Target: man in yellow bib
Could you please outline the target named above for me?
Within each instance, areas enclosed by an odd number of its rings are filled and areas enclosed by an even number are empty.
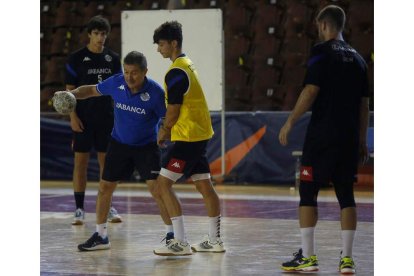
[[[211,182],[209,165],[206,155],[206,149],[207,143],[214,134],[212,127],[210,115],[201,85],[198,79],[198,75],[192,62],[182,51],[182,25],[176,21],[171,21],[163,24],[155,30],[153,38],[154,43],[158,44],[158,50],[164,58],[168,58],[173,62],[166,74],[164,86],[166,94],[166,100],[167,108],[165,120],[158,133],[158,145],[164,146],[165,141],[169,140],[173,142],[162,162],[162,167],[157,180],[156,189],[160,195],[167,209],[173,224],[174,236],[166,245],[153,251],[157,255],[166,256],[191,255],[192,251],[199,252],[225,252],[220,233],[220,205],[218,196]],[[186,238],[183,215],[180,202],[172,188],[173,184],[184,175],[192,179],[197,189],[203,196],[209,218],[209,234],[199,243],[190,246]]]

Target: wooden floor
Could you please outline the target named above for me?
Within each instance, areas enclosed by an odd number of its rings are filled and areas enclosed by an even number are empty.
[[[110,250],[90,252],[78,252],[76,245],[88,239],[95,230],[95,201],[98,183],[89,183],[85,199],[86,223],[82,226],[74,226],[70,224],[73,216],[74,206],[73,193],[70,182],[41,182],[41,240],[40,267],[41,275],[195,275],[199,276],[234,275],[284,275],[279,267],[282,262],[291,259],[292,254],[300,248],[300,236],[297,218],[298,194],[288,187],[216,185],[220,197],[222,213],[222,235],[227,252],[223,253],[195,253],[191,256],[179,257],[161,257],[153,254],[153,249],[160,246],[164,233],[164,226],[157,212],[156,206],[143,184],[119,184],[113,198],[113,204],[123,217],[124,222],[117,224],[109,224],[109,237],[112,246]],[[319,204],[319,220],[316,233],[316,250],[319,260],[320,272],[307,275],[340,275],[337,271],[341,247],[339,217],[339,208],[332,190],[321,190]],[[374,255],[373,191],[369,189],[357,189],[356,194],[359,221],[354,246],[354,257],[357,267],[357,275],[374,275]],[[175,187],[182,202],[188,238],[191,244],[199,241],[208,230],[208,222],[201,197],[191,184],[180,184]]]

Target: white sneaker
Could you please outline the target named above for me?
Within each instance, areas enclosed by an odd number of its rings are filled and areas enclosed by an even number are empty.
[[[111,207],[109,211],[107,221],[113,223],[118,223],[122,222],[122,217],[118,214],[117,210],[113,207]]]
[[[83,209],[79,208],[75,211],[73,222],[72,220],[72,225],[82,225],[84,224],[85,212]]]
[[[219,238],[214,242],[211,241],[209,237],[209,235],[206,235],[201,243],[191,245],[191,249],[195,252],[206,252],[221,253],[226,251],[223,244],[223,241]]]
[[[189,243],[177,240],[178,239],[172,239],[168,241],[168,243],[160,248],[153,250],[154,254],[161,256],[179,256],[192,255],[191,249]]]

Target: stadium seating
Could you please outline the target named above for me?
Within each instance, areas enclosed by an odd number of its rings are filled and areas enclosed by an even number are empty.
[[[347,14],[347,21],[344,32],[344,39],[359,51],[367,62],[370,82],[370,93],[373,93],[373,61],[374,39],[373,0],[257,0],[253,1],[243,0],[176,0],[176,8],[189,9],[220,8],[223,12],[224,48],[226,105],[229,110],[290,110],[296,101],[305,73],[305,67],[311,47],[319,40],[314,20],[317,13],[321,8],[329,4],[335,4],[341,6]],[[41,60],[41,87],[63,84],[64,67],[65,59],[69,53],[86,45],[89,40],[85,26],[91,17],[100,14],[108,18],[111,23],[112,30],[107,40],[107,46],[118,52],[121,52],[121,11],[126,10],[139,10],[166,9],[174,2],[165,0],[88,0],[80,1],[66,0],[54,1],[40,0],[41,28],[40,48]]]

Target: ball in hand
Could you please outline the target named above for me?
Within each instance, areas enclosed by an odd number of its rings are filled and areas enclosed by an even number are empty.
[[[53,98],[52,99],[54,108],[58,113],[66,115],[70,113],[75,110],[76,106],[76,100],[75,96],[71,93],[67,91],[60,91],[55,93]]]

